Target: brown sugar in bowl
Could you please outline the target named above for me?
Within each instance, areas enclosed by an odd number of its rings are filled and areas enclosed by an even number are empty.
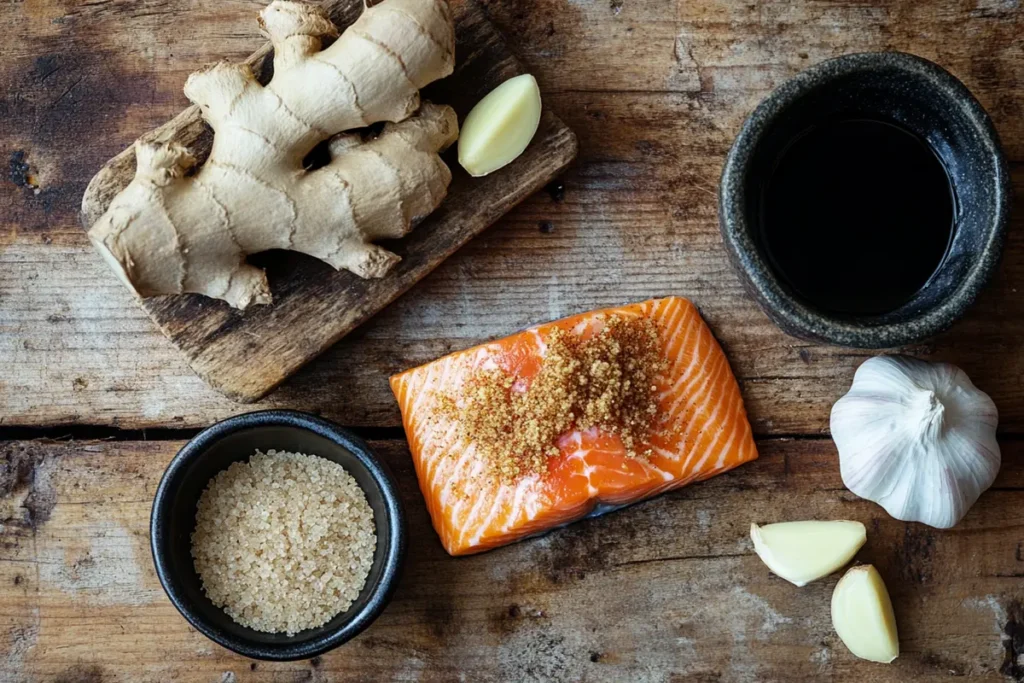
[[[406,546],[406,519],[391,474],[361,438],[326,420],[296,411],[262,411],[232,417],[207,428],[186,444],[170,463],[156,492],[151,516],[150,539],[156,573],[171,602],[194,628],[224,647],[251,658],[283,661],[311,658],[343,644],[367,628],[384,610],[397,586]],[[373,512],[377,545],[367,580],[354,604],[322,626],[292,634],[260,632],[237,623],[205,595],[191,555],[191,535],[195,527],[197,501],[211,479],[234,462],[248,460],[258,449],[313,454],[341,464],[359,483]]]

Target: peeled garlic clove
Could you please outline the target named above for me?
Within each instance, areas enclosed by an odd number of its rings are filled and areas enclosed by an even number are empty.
[[[856,495],[878,503],[892,516],[902,521],[916,521],[940,528],[949,528],[959,522],[983,491],[992,485],[1000,467],[1000,449],[995,437],[999,414],[991,398],[975,387],[963,370],[946,363],[931,363],[904,356],[883,356],[870,359],[858,368],[850,391],[834,405],[831,415],[831,432],[838,449],[843,483]]]
[[[797,586],[801,586],[830,574],[847,564],[866,541],[866,528],[859,521],[804,521],[777,523],[761,526],[752,523],[750,533],[755,551],[772,572]]]
[[[833,626],[846,647],[858,658],[888,664],[899,656],[899,644],[896,623],[891,601],[888,592],[880,575],[872,565],[862,565],[851,568],[840,580],[833,591],[831,606]]]
[[[524,74],[505,81],[489,93],[475,105],[466,118],[461,128],[458,149],[459,163],[474,177],[484,176],[503,167],[520,156],[527,147],[538,129],[541,115],[541,98],[538,84],[532,75]]]

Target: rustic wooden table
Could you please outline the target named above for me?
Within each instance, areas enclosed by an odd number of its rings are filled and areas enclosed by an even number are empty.
[[[808,64],[856,50],[900,49],[935,60],[966,82],[991,113],[1011,161],[1018,204],[1024,200],[1024,9],[1019,0],[800,0],[770,3],[751,0],[488,0],[484,6],[542,85],[546,103],[580,136],[580,159],[561,184],[531,198],[378,317],[290,380],[262,405],[306,409],[362,429],[397,472],[410,514],[411,544],[405,578],[392,605],[373,627],[346,646],[313,661],[280,664],[254,663],[223,650],[189,628],[165,598],[151,568],[147,535],[149,505],[162,469],[185,438],[212,421],[244,410],[203,385],[91,250],[75,216],[86,182],[105,160],[185,105],[180,86],[191,69],[216,58],[241,59],[258,45],[251,21],[262,0],[204,3],[191,0],[24,0],[0,4],[0,148],[9,166],[0,188],[0,679],[7,681],[630,680],[774,681],[781,680],[909,681],[964,676],[1024,681],[1024,292],[1024,210],[1014,220],[1000,274],[966,318],[947,333],[906,351],[924,358],[956,362],[994,398],[1002,414],[1003,470],[995,485],[954,531],[901,523],[843,489],[828,428],[829,406],[844,392],[865,352],[801,343],[777,331],[743,292],[719,242],[715,193],[723,157],[743,118],[766,92]],[[535,322],[582,310],[672,293],[697,302],[733,361],[760,444],[761,460],[701,485],[484,555],[454,560],[443,553],[429,525],[386,381],[388,374]],[[805,517],[862,519],[870,539],[858,557],[877,564],[894,597],[903,655],[889,667],[856,661],[835,637],[827,611],[835,576],[799,590],[770,574],[750,550],[748,523]]]

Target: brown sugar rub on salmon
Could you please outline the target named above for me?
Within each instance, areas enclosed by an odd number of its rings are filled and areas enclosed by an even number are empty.
[[[453,556],[481,552],[584,517],[599,505],[625,505],[704,479],[757,458],[757,452],[738,386],[724,354],[694,306],[682,297],[667,298],[586,313],[525,330],[507,338],[458,352],[390,378],[399,403],[419,482],[434,525],[446,550]]]

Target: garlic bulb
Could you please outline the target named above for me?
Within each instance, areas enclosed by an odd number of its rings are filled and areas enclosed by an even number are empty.
[[[946,363],[931,363],[904,356],[879,356],[864,362],[856,372],[851,390],[833,406],[831,417],[831,432],[839,452],[842,480],[851,492],[880,504],[891,516],[904,521],[916,521],[940,528],[949,528],[958,523],[982,493],[993,483],[1000,465],[1000,450],[995,436],[998,419],[997,409],[988,395],[976,388],[961,369]]]

